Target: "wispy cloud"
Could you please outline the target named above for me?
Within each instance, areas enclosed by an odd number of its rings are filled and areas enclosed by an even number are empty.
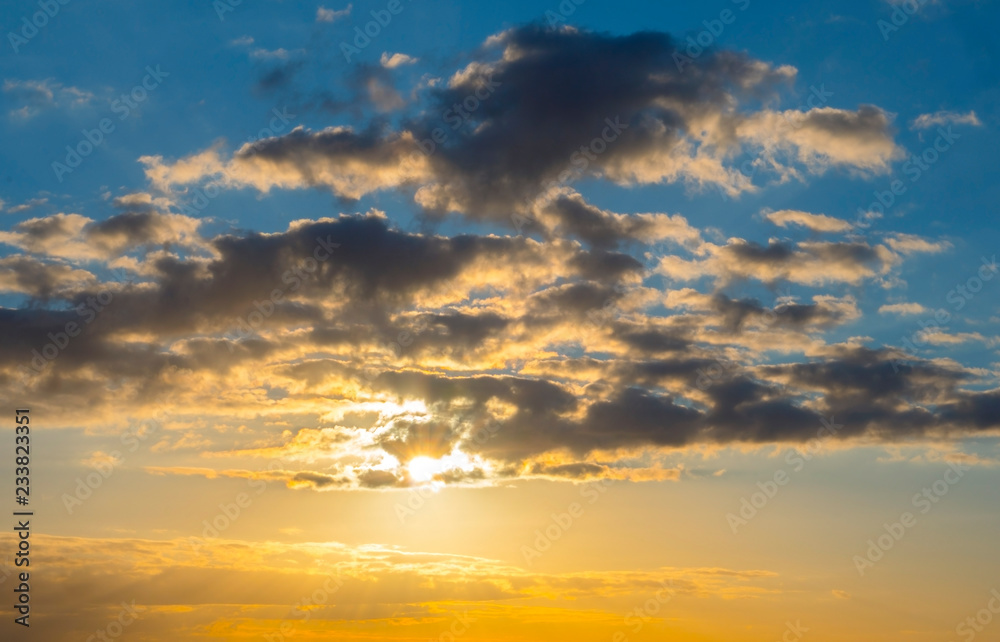
[[[26,120],[34,117],[44,110],[61,107],[74,108],[85,106],[95,98],[92,93],[73,86],[67,86],[51,79],[37,80],[26,80],[6,79],[2,88],[3,92],[9,95],[14,102],[19,103],[20,107],[10,110],[9,116]]]
[[[332,23],[351,14],[353,8],[353,4],[348,4],[346,8],[339,10],[330,9],[322,6],[318,7],[316,14],[316,21],[319,22]]]
[[[771,212],[761,212],[764,218],[780,227],[799,226],[818,232],[844,232],[852,229],[852,224],[844,220],[822,214],[816,214],[795,210],[780,210]]]
[[[951,124],[957,124],[976,126],[983,126],[981,122],[974,111],[963,113],[951,111],[939,111],[934,113],[922,114],[915,119],[910,124],[910,128],[915,130],[920,129],[927,129],[935,126]]]
[[[927,310],[922,304],[908,302],[902,303],[888,304],[880,306],[878,310],[879,314],[911,315],[924,314]]]
[[[9,213],[14,214],[23,212],[48,203],[48,198],[34,198],[16,206],[11,207],[6,210]],[[0,201],[0,210],[3,210],[3,203]]]
[[[251,58],[262,60],[287,60],[290,56],[290,52],[282,47],[274,50],[270,50],[263,48],[257,48],[250,52]]]

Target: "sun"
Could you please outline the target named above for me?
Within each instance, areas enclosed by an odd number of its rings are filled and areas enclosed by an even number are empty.
[[[411,460],[407,466],[410,476],[414,481],[421,482],[426,482],[431,481],[436,474],[443,472],[449,467],[447,463],[441,460],[425,456],[418,456]]]
[[[464,473],[469,473],[478,467],[482,467],[483,463],[478,458],[471,458],[465,453],[455,449],[451,453],[438,458],[423,455],[415,457],[407,463],[407,471],[412,482],[421,483],[433,482],[434,485],[443,485],[444,482],[433,480],[437,476],[445,472]]]

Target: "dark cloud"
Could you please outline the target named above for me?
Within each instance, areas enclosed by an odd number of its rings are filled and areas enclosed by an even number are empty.
[[[343,478],[339,478],[325,474],[307,471],[296,473],[289,478],[288,483],[294,485],[300,485],[305,484],[320,490],[332,487],[343,486],[347,484],[347,480]]]
[[[598,464],[581,462],[569,464],[553,465],[542,463],[534,463],[529,470],[531,474],[558,477],[564,477],[574,479],[584,479],[590,477],[596,477],[601,475],[606,471],[606,467]]]
[[[472,216],[507,215],[517,203],[541,193],[549,182],[559,182],[561,172],[578,169],[580,175],[595,175],[608,165],[618,165],[670,149],[687,132],[692,109],[718,111],[735,96],[764,95],[789,79],[785,74],[763,67],[746,56],[724,52],[706,53],[681,73],[672,59],[678,44],[667,34],[646,32],[617,37],[577,30],[529,26],[509,30],[500,37],[500,44],[511,54],[501,60],[485,60],[436,93],[433,112],[468,113],[468,118],[430,158],[447,197]],[[563,203],[556,208],[567,227],[594,240],[610,230],[591,212]],[[579,154],[581,148],[605,133],[614,138],[593,161]],[[419,139],[430,139],[439,122],[415,120],[407,124]],[[459,112],[453,108],[469,98],[477,108]],[[619,130],[608,130],[607,120],[620,123]]]
[[[34,299],[47,300],[57,292],[78,287],[97,279],[87,271],[77,270],[66,264],[44,261],[25,255],[16,255],[0,259],[0,287],[6,290],[23,293]]]
[[[253,314],[268,312],[263,326],[276,330],[307,327],[313,340],[322,345],[343,345],[352,342],[393,340],[399,333],[391,317],[396,310],[408,308],[417,296],[448,284],[481,266],[509,262],[544,268],[553,249],[520,237],[442,236],[406,233],[390,228],[387,219],[377,216],[347,216],[298,224],[284,233],[224,235],[205,242],[215,256],[211,260],[160,255],[147,262],[148,275],[137,284],[97,284],[89,274],[81,271],[78,287],[69,287],[51,305],[69,310],[30,308],[3,311],[0,327],[13,342],[0,355],[10,366],[26,365],[32,358],[31,350],[50,343],[49,333],[61,335],[69,322],[83,329],[60,354],[55,367],[71,372],[85,366],[129,373],[141,363],[152,374],[168,367],[221,370],[271,353],[277,347],[253,335],[248,321]],[[455,312],[424,315],[423,350],[449,346],[458,353],[502,332],[509,321],[494,313],[472,315]],[[159,214],[121,214],[93,226],[93,235],[126,239],[130,245],[142,245],[160,235]],[[612,282],[632,267],[628,256],[589,252],[567,244],[561,251],[582,278],[599,278]],[[37,296],[55,296],[53,270],[65,272],[65,267],[45,266],[23,256],[5,259],[11,280]],[[26,229],[42,238],[65,223],[62,218],[32,222]],[[148,343],[112,341],[112,337],[122,332],[150,333],[156,338]],[[337,301],[341,309],[335,325],[326,317],[320,303]],[[160,345],[178,339],[188,340],[185,351],[163,352]]]
[[[691,345],[691,341],[681,333],[677,333],[659,329],[647,329],[641,330],[629,329],[616,333],[616,337],[630,347],[638,351],[648,353],[654,353],[674,352],[686,350]]]
[[[304,61],[300,59],[286,61],[270,61],[259,64],[256,70],[257,78],[257,92],[262,93],[270,93],[289,88],[304,67]]]
[[[826,328],[842,322],[849,317],[848,309],[832,306],[825,303],[800,304],[796,303],[781,303],[772,308],[767,308],[755,299],[733,299],[721,293],[716,293],[711,300],[712,307],[721,317],[725,329],[732,332],[739,332],[747,322],[754,321],[768,327],[793,329]]]
[[[1000,428],[997,392],[974,393],[956,388],[968,375],[927,362],[899,364],[894,352],[852,348],[821,362],[762,367],[752,373],[738,368],[709,381],[703,400],[692,403],[652,389],[667,382],[691,382],[713,362],[707,359],[687,358],[624,364],[608,372],[605,386],[596,388],[605,398],[587,402],[553,381],[488,376],[453,378],[412,373],[386,373],[379,378],[379,386],[404,398],[419,398],[434,404],[435,412],[471,424],[485,415],[486,405],[493,399],[512,403],[515,410],[488,441],[466,440],[461,449],[512,462],[549,452],[564,451],[583,457],[594,451],[654,446],[681,447],[694,444],[771,443],[801,443],[830,434],[830,426],[837,425],[831,438],[839,440],[863,435],[888,442],[926,436]],[[807,402],[815,390],[823,393],[818,404]]]
[[[380,488],[393,487],[401,484],[402,480],[396,477],[391,471],[373,470],[368,470],[358,475],[358,479],[362,487],[375,489]]]
[[[554,219],[555,225],[551,231],[547,231],[547,236],[563,235],[576,238],[597,249],[610,250],[627,241],[649,242],[656,233],[656,222],[652,217],[643,218],[632,216],[615,216],[587,202],[578,195],[561,195],[545,206],[543,211]]]
[[[417,204],[432,217],[455,211],[474,219],[511,223],[513,214],[547,219],[540,232],[552,238],[557,231],[602,249],[611,249],[623,241],[640,240],[653,229],[649,218],[611,216],[559,190],[577,179],[602,178],[623,186],[680,181],[695,189],[716,186],[733,195],[755,187],[729,163],[743,147],[766,149],[771,169],[791,176],[801,172],[780,163],[789,162],[816,174],[835,164],[882,172],[899,153],[892,139],[891,117],[874,106],[863,106],[856,111],[829,108],[786,114],[767,107],[796,76],[793,67],[772,65],[729,50],[707,51],[679,68],[675,56],[687,45],[662,32],[643,32],[618,36],[577,29],[531,25],[512,28],[489,39],[465,67],[413,89],[405,99],[388,69],[359,63],[347,71],[343,88],[323,90],[305,102],[335,112],[351,110],[360,118],[366,105],[398,117],[378,116],[356,130],[342,125],[314,132],[302,129],[266,140],[235,155],[227,176],[265,191],[276,185],[321,187],[350,200],[381,189],[412,189]],[[296,70],[297,58],[280,63],[269,83],[278,88]],[[189,174],[164,180],[186,183],[195,180]],[[321,47],[309,55],[322,59]]]

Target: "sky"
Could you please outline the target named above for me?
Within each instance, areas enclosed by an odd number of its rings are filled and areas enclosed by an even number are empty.
[[[362,0],[324,4],[276,0],[151,3],[37,0],[3,3],[0,110],[0,399],[9,419],[0,466],[7,494],[28,483],[30,519],[30,568],[17,566],[20,515],[0,535],[0,585],[10,601],[30,589],[30,627],[4,606],[3,639],[516,641],[921,642],[995,639],[1000,631],[1000,467],[1000,239],[993,222],[1000,201],[997,6],[988,0],[761,2]],[[14,450],[30,434],[29,482]],[[30,432],[16,430],[17,409],[30,410]]]

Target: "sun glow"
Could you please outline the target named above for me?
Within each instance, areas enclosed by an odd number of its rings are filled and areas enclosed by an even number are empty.
[[[431,481],[436,474],[443,472],[448,468],[447,464],[442,460],[424,456],[420,456],[411,460],[407,467],[411,478],[417,482],[426,482]]]
[[[427,456],[418,456],[410,460],[407,465],[407,470],[412,481],[420,483],[430,482],[438,475],[450,471],[460,470],[467,473],[477,466],[465,453],[455,450],[450,454],[440,458],[434,458]]]

